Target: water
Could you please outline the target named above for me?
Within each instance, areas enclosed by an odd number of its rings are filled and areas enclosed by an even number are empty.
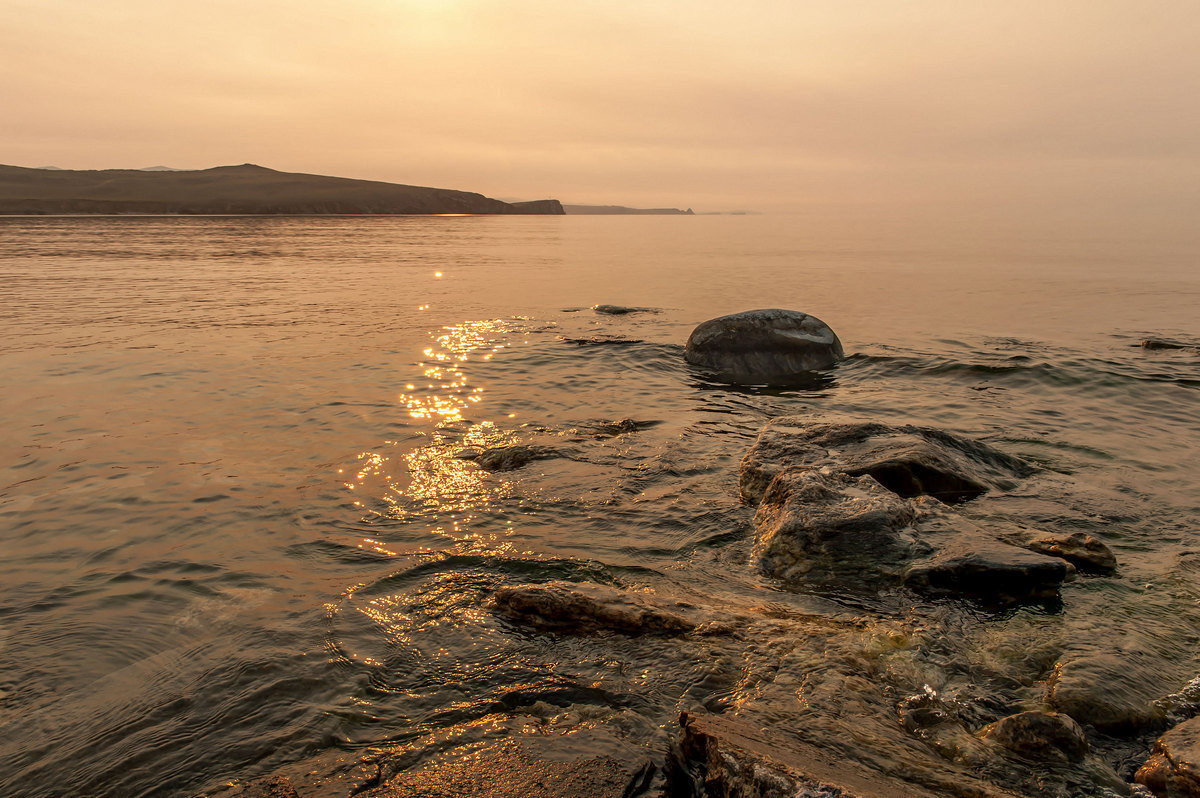
[[[609,729],[600,753],[662,752],[680,708],[743,712],[804,728],[844,754],[893,771],[924,766],[894,727],[896,701],[908,691],[985,692],[1010,709],[1035,704],[1055,658],[1078,651],[1133,651],[1163,695],[1195,677],[1200,607],[1200,355],[1191,350],[1147,351],[1136,345],[1148,335],[1195,341],[1200,275],[1183,243],[1119,241],[1116,236],[1019,238],[980,229],[925,236],[796,217],[592,218],[5,218],[0,231],[0,794],[189,795],[329,751],[403,750],[414,765],[478,738],[481,722],[531,716],[552,730]],[[763,423],[775,415],[816,411],[946,427],[1047,466],[1049,477],[987,512],[1089,530],[1112,546],[1122,566],[1117,576],[1080,579],[1064,588],[1062,608],[1022,607],[998,615],[962,603],[785,592],[746,567],[752,512],[737,501],[737,463]],[[851,358],[811,391],[738,391],[709,383],[682,361],[682,342],[698,321],[752,307],[790,307],[815,313],[838,331]],[[555,579],[599,582],[693,603],[716,619],[732,613],[757,618],[738,634],[679,640],[537,634],[494,617],[486,602],[497,586]],[[455,453],[508,442],[549,443],[568,455],[504,473],[486,473]],[[1125,777],[1148,741],[1092,741]],[[617,317],[591,312],[596,302],[656,309]],[[626,417],[653,423],[613,436],[602,424]]]

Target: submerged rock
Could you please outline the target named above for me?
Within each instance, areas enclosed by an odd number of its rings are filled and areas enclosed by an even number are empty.
[[[594,312],[606,315],[625,315],[633,313],[658,313],[659,311],[654,308],[623,306],[607,304],[598,304],[591,307]]]
[[[1143,348],[1149,350],[1180,350],[1189,349],[1193,350],[1200,349],[1197,345],[1182,342],[1174,340],[1155,338],[1149,338],[1142,341],[1140,345]]]
[[[910,526],[917,516],[916,507],[881,486],[870,476],[856,477],[823,471],[793,469],[779,472],[766,491],[754,519],[755,539],[750,562],[762,573],[784,580],[793,580],[805,576],[815,569],[823,573],[852,570],[899,574],[905,562],[921,549],[913,537]]]
[[[1043,554],[1062,558],[1072,563],[1081,571],[1103,574],[1111,574],[1116,570],[1117,562],[1112,552],[1105,544],[1094,537],[1082,532],[1076,532],[1065,535],[1046,534],[1033,537],[1025,542],[1025,546],[1031,550]]]
[[[557,451],[549,447],[524,444],[520,444],[486,449],[478,453],[472,452],[462,453],[462,457],[475,460],[481,468],[490,471],[508,471],[517,469],[537,460],[551,459],[563,456]]]
[[[743,500],[756,501],[774,476],[788,467],[827,468],[856,476],[868,474],[894,493],[906,497],[929,495],[951,504],[977,497],[992,488],[1011,488],[1016,478],[1029,476],[1035,470],[1029,463],[987,445],[937,429],[905,425],[897,427],[875,422],[818,420],[797,416],[786,416],[769,421],[741,462],[740,485]]]
[[[830,368],[844,358],[842,344],[831,328],[816,317],[797,311],[774,309],[761,309],[732,314],[705,321],[694,329],[685,344],[685,359],[691,364],[711,370],[720,380],[737,384],[785,384],[796,377],[810,371]]]
[[[1165,725],[1166,711],[1156,703],[1161,688],[1160,664],[1150,655],[1142,651],[1093,651],[1066,656],[1057,663],[1047,683],[1046,700],[1050,706],[1084,724],[1090,724],[1100,731],[1112,734],[1138,733],[1161,728]]]
[[[1006,602],[1054,598],[1063,582],[1074,578],[1075,570],[1072,565],[1061,559],[1041,555],[985,538],[974,536],[968,540],[954,541],[928,558],[913,564],[905,575],[905,581],[912,586],[937,591],[968,595]]]
[[[604,631],[634,636],[641,635],[671,636],[685,634],[695,629],[697,624],[682,615],[636,594],[593,583],[549,582],[551,583],[500,587],[495,593],[491,607],[495,612],[513,621],[539,629],[569,634],[583,634]]]
[[[1028,759],[1047,761],[1061,761],[1078,762],[1083,760],[1089,750],[1089,744],[1082,728],[1071,718],[1065,714],[1036,711],[1028,711],[1006,717],[984,728],[979,735],[983,738]]]
[[[1200,718],[1194,718],[1176,726],[1161,736],[1156,742],[1151,756],[1135,775],[1135,780],[1149,788],[1158,798],[1200,798]]]

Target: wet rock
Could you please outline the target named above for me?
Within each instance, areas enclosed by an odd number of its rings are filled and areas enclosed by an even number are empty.
[[[1075,567],[1063,560],[1034,553],[979,536],[973,536],[968,540],[953,541],[929,557],[913,564],[905,575],[905,581],[912,586],[929,590],[969,595],[1006,603],[1055,597],[1062,583],[1074,577]]]
[[[1155,744],[1152,755],[1136,773],[1135,780],[1148,787],[1158,798],[1200,798],[1200,718],[1194,718],[1175,726],[1160,737]]]
[[[760,431],[758,438],[741,462],[740,485],[743,500],[755,502],[774,476],[786,467],[827,468],[856,476],[868,474],[897,495],[908,497],[929,495],[949,504],[977,497],[992,488],[1007,489],[1015,485],[1015,479],[1031,475],[1035,469],[1027,462],[986,445],[933,428],[910,426],[895,427],[881,423],[843,420],[828,421],[795,415],[774,419]]]
[[[609,756],[542,758],[515,741],[505,741],[470,752],[467,756],[400,773],[382,785],[357,794],[366,798],[550,798],[568,796],[583,798],[616,798],[644,794],[654,774],[654,767],[648,760],[627,762]]]
[[[1194,350],[1200,348],[1194,344],[1190,344],[1174,340],[1158,338],[1149,338],[1142,341],[1140,345],[1143,348],[1149,350],[1182,350],[1189,349]]]
[[[1053,708],[1070,716],[1082,724],[1089,724],[1101,731],[1112,734],[1138,733],[1161,728],[1165,725],[1166,710],[1154,703],[1161,688],[1160,664],[1149,654],[1139,651],[1123,651],[1117,650],[1073,654],[1060,659],[1047,682],[1046,701]]]
[[[250,782],[237,793],[238,798],[301,798],[290,779],[284,776],[275,776]]]
[[[551,583],[500,587],[494,594],[492,608],[496,613],[516,622],[542,630],[568,634],[611,632],[633,636],[642,635],[672,636],[685,634],[695,629],[697,624],[682,614],[642,596],[606,586],[588,583],[549,582]]]
[[[661,422],[655,421],[638,421],[631,418],[625,418],[610,422],[602,422],[595,425],[594,429],[596,437],[610,437],[635,432],[655,426]]]
[[[751,562],[761,573],[786,581],[804,577],[814,570],[821,574],[850,571],[899,575],[904,565],[914,554],[923,550],[912,534],[910,525],[917,517],[916,507],[881,486],[870,476],[856,477],[824,471],[794,469],[780,472],[767,488],[754,519],[755,533]]]
[[[1111,574],[1116,570],[1117,562],[1112,552],[1102,541],[1081,531],[1065,535],[1048,534],[1036,536],[1026,541],[1025,546],[1031,550],[1045,555],[1059,557],[1072,563],[1081,571],[1102,574]]]
[[[1082,728],[1070,717],[1062,714],[1037,711],[1028,711],[1006,717],[984,728],[981,732],[981,737],[1026,758],[1035,760],[1081,762],[1089,750],[1089,744]]]
[[[968,732],[959,715],[957,706],[943,699],[927,686],[925,691],[902,699],[897,706],[898,716],[906,731],[923,741],[939,754],[949,760],[961,763],[977,765],[988,760],[987,746]]]
[[[791,379],[810,371],[829,368],[844,359],[842,344],[830,327],[816,317],[797,311],[773,309],[740,312],[706,321],[694,328],[685,345],[685,358],[689,363],[713,371],[719,380],[739,384],[787,384]]]
[[[659,311],[654,308],[623,306],[607,304],[598,304],[591,307],[594,312],[606,315],[625,315],[633,313],[658,313]]]
[[[939,774],[923,774],[936,784],[921,785],[907,781],[896,774],[879,772],[849,759],[844,752],[819,748],[777,728],[764,727],[724,715],[681,713],[679,745],[669,769],[668,794],[758,798],[932,798],[936,796],[991,796],[1012,795],[979,781],[967,773],[944,766]]]
[[[533,461],[556,458],[562,455],[550,447],[522,444],[485,449],[477,454],[464,452],[462,456],[468,459],[474,459],[481,468],[490,471],[506,471],[515,470],[524,466]]]

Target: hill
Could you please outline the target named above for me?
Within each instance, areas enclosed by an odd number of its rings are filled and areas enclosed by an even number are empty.
[[[555,200],[545,200],[519,207],[471,192],[278,171],[251,164],[187,171],[105,170],[49,170],[0,165],[0,214],[456,214],[563,214],[562,206]]]

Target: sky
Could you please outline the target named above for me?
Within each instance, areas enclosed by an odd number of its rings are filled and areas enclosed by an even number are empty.
[[[1036,0],[745,0],[741,2],[473,0],[0,0],[0,163],[84,169],[145,167],[199,168],[248,162],[285,170],[469,190],[507,199],[557,198],[565,202],[777,211],[889,208],[924,213],[1044,213],[1100,219],[1119,215],[1186,222],[1200,209],[1200,7],[1193,1]]]

